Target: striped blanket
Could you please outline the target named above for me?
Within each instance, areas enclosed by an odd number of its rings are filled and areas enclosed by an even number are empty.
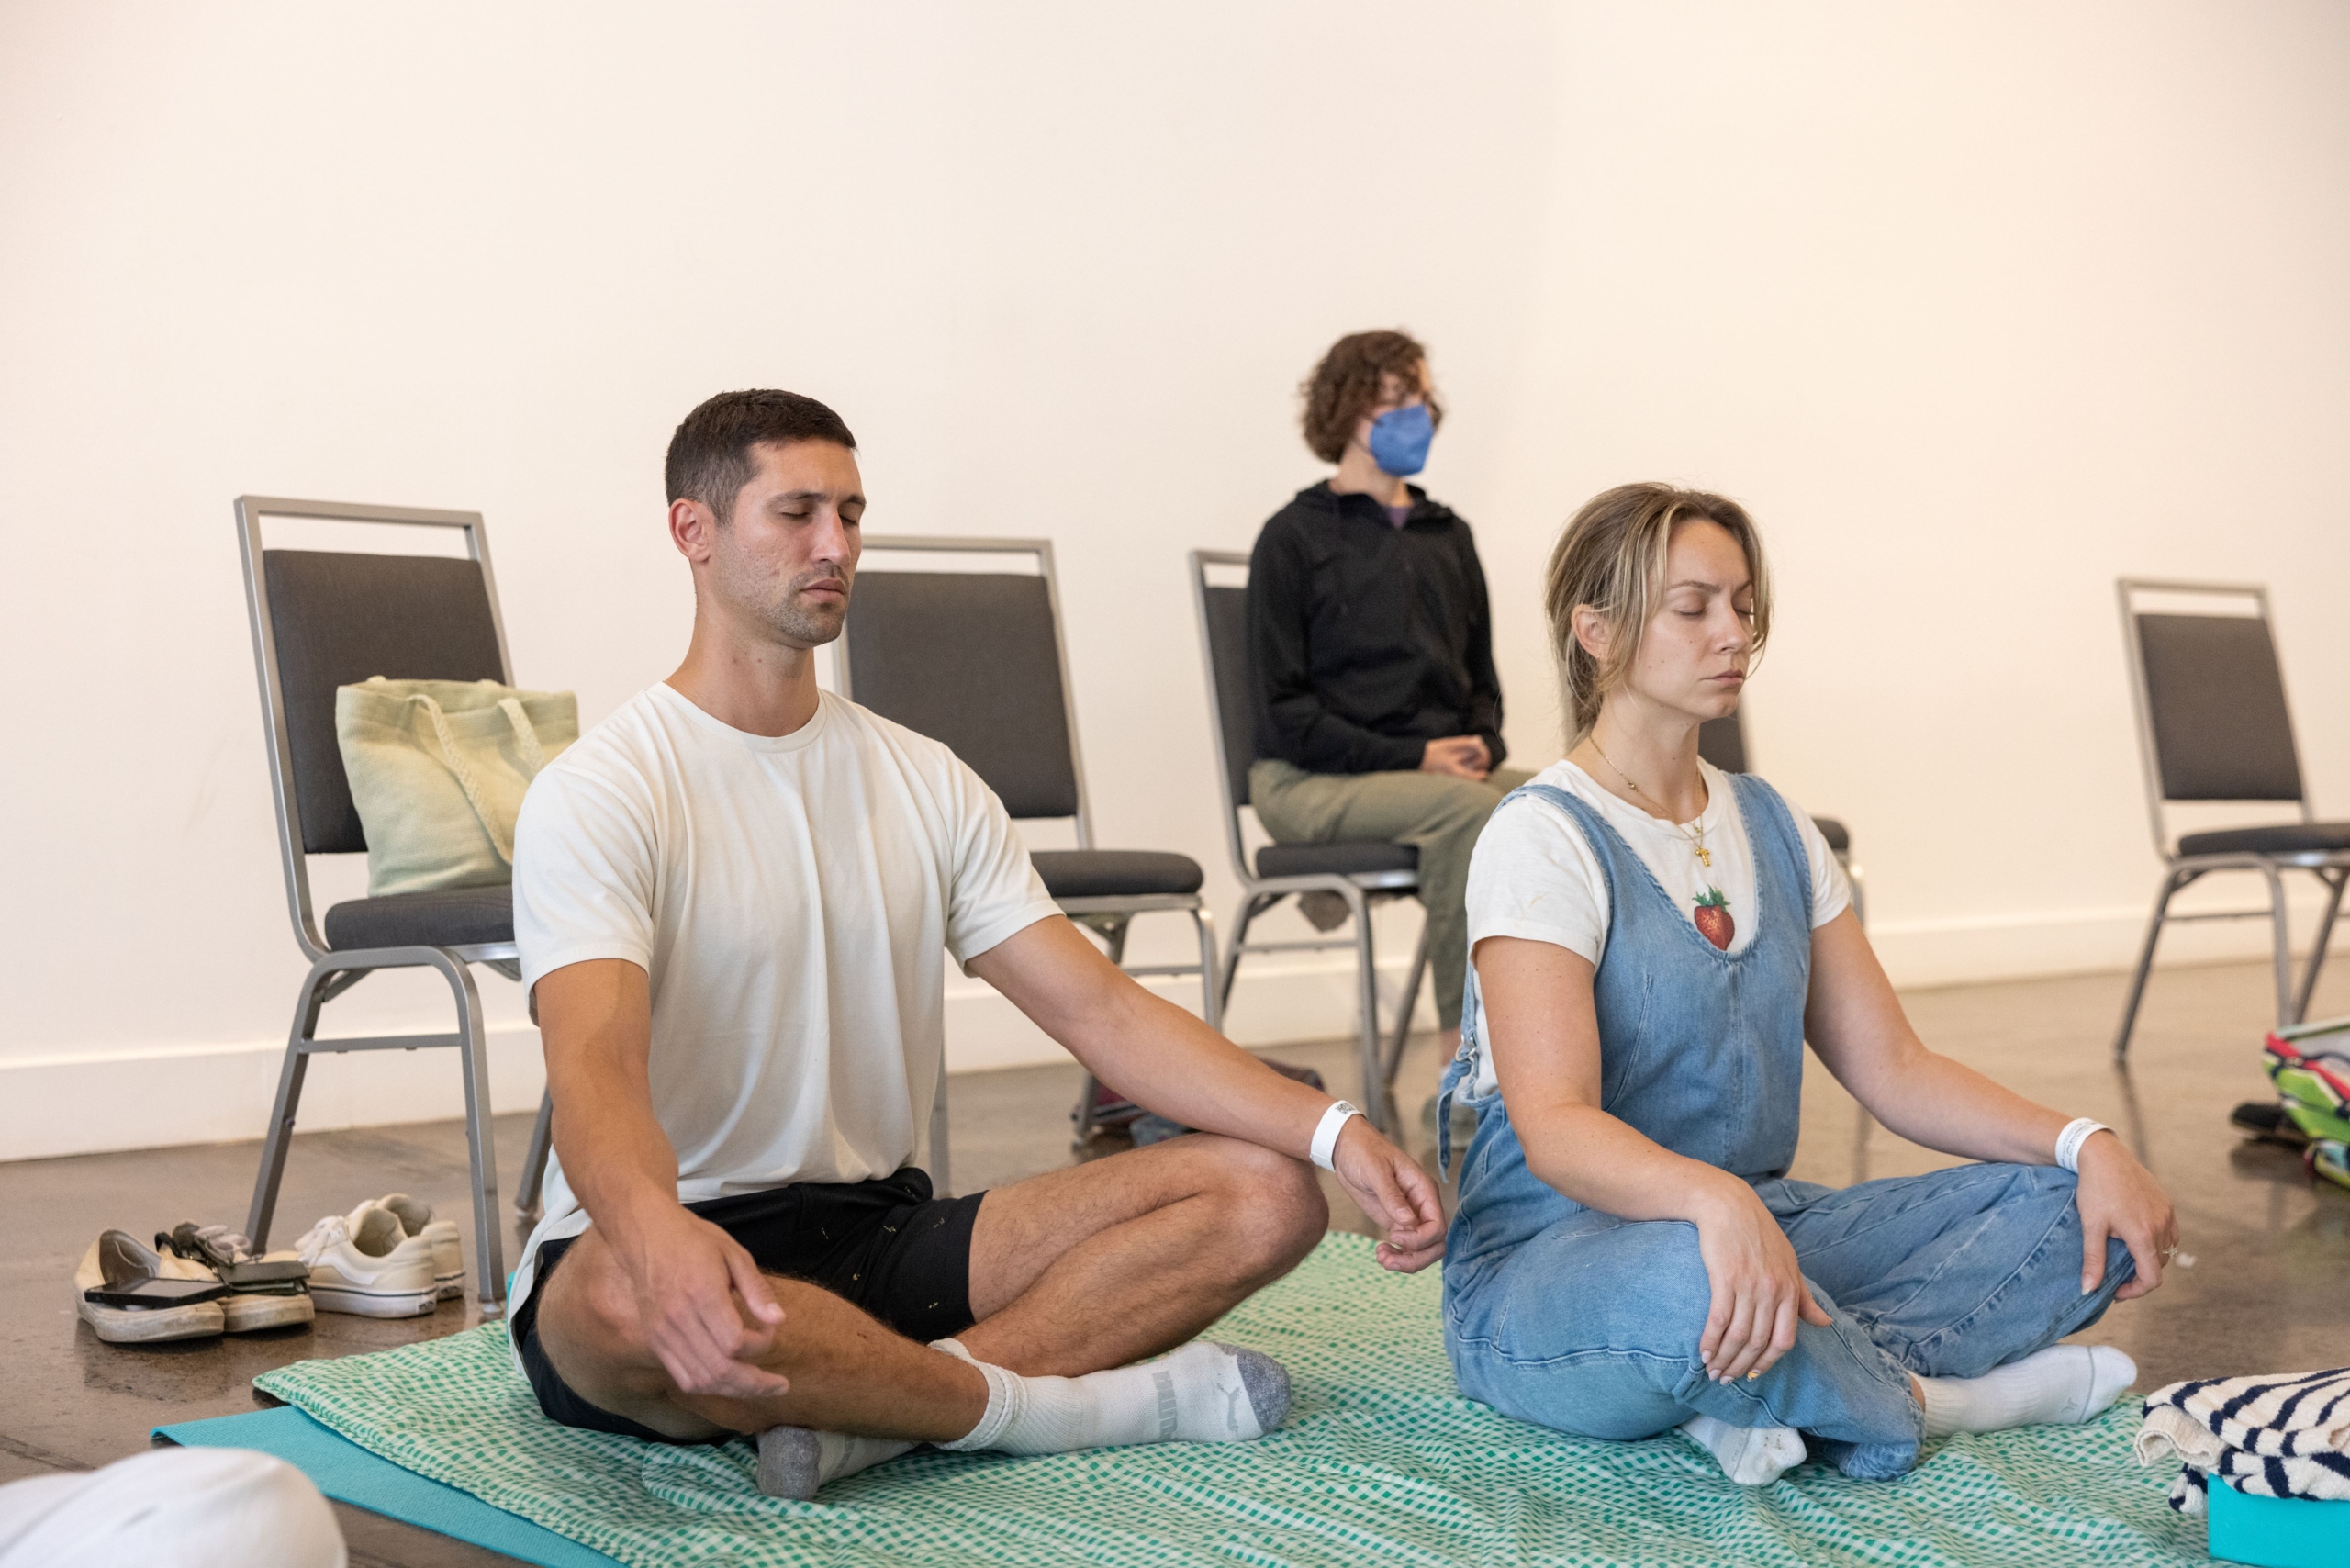
[[[2170,1506],[2188,1515],[2204,1513],[2210,1476],[2220,1475],[2245,1495],[2350,1500],[2350,1367],[2313,1372],[2188,1381],[2163,1387],[2146,1399],[2136,1450],[2142,1464],[2177,1459],[2183,1470],[2170,1490]]]

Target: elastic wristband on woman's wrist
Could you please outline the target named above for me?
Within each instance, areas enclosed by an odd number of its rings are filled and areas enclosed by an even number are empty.
[[[2098,1132],[2111,1130],[2104,1125],[2086,1116],[2071,1121],[2060,1134],[2055,1146],[2055,1163],[2068,1172],[2077,1174],[2078,1152],[2088,1137]]]
[[[1358,1107],[1343,1100],[1337,1100],[1326,1109],[1313,1136],[1310,1146],[1310,1157],[1314,1164],[1325,1170],[1334,1170],[1333,1158],[1336,1147],[1347,1121],[1362,1114]]]

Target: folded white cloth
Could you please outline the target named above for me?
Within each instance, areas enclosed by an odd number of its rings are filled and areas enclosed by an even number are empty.
[[[2135,1450],[2143,1465],[2176,1459],[2184,1466],[2170,1493],[2171,1506],[2191,1516],[2203,1514],[2210,1476],[2222,1476],[2244,1495],[2350,1500],[2350,1367],[2300,1374],[2269,1374],[2176,1383],[2147,1396]]]

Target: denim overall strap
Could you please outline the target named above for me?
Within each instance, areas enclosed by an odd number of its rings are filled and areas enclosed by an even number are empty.
[[[1589,803],[1557,787],[1531,784],[1522,790],[1563,812],[1583,834],[1601,868],[1609,899],[1608,937],[1593,982],[1601,1047],[1601,1108],[1665,1148],[1755,1182],[1785,1175],[1796,1148],[1802,1071],[1803,1011],[1807,997],[1812,898],[1808,856],[1787,807],[1767,784],[1749,775],[1730,775],[1733,801],[1746,828],[1755,868],[1754,908],[1732,911],[1735,919],[1754,922],[1751,941],[1734,955],[1716,948],[1619,834]],[[1476,1101],[1480,1127],[1460,1174],[1463,1240],[1478,1249],[1510,1245],[1578,1207],[1532,1176],[1497,1093]],[[1451,1102],[1473,1083],[1486,1048],[1483,1011],[1472,964],[1466,981],[1460,1051],[1446,1072],[1438,1119],[1439,1155],[1449,1165]]]
[[[1483,1013],[1481,991],[1472,956],[1464,971],[1464,993],[1460,1041],[1454,1057],[1447,1065],[1440,1078],[1437,1119],[1439,1179],[1452,1181],[1450,1153],[1452,1130],[1451,1109],[1463,1084],[1474,1082],[1483,1057]],[[1572,799],[1557,787],[1529,783],[1508,793],[1494,811],[1522,798],[1550,798],[1557,804]],[[1614,870],[1603,860],[1602,872],[1608,884],[1611,908],[1615,899]]]

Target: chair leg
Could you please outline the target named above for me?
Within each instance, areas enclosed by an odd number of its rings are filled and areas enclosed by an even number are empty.
[[[2310,959],[2294,1003],[2292,1022],[2298,1024],[2305,1021],[2321,969],[2325,960],[2331,935],[2344,894],[2345,881],[2350,881],[2350,868],[2336,868],[2331,876],[2322,869],[2316,874],[2328,884],[2329,891],[2324,910],[2318,925]]]
[[[1072,1149],[1082,1154],[1094,1133],[1094,1108],[1100,1082],[1089,1070],[1084,1076],[1075,1114]],[[1125,917],[1093,927],[1106,943],[1106,955],[1113,965],[1122,967],[1123,953],[1132,917]]]
[[[1203,904],[1188,911],[1193,922],[1200,955],[1203,1014],[1203,1020],[1212,1030],[1222,1032],[1222,1001],[1217,974],[1217,953],[1212,914]]]
[[[1374,940],[1369,900],[1360,890],[1349,888],[1347,895],[1356,924],[1359,968],[1358,977],[1360,1017],[1359,1038],[1364,1113],[1376,1129],[1386,1135],[1393,1136],[1386,1108],[1382,1074],[1382,1054],[1377,1002]]]
[[[498,1206],[496,1157],[492,1134],[487,1043],[478,994],[466,963],[442,954],[435,965],[450,983],[457,1008],[461,1069],[464,1081],[466,1119],[476,1235],[476,1298],[481,1315],[487,1319],[503,1316],[507,1284],[502,1245],[503,1217]]]
[[[1217,1013],[1219,1020],[1228,1014],[1231,991],[1242,955],[1242,947],[1254,919],[1279,899],[1266,899],[1263,895],[1252,895],[1244,902],[1226,946],[1226,955],[1219,979],[1219,995]]]
[[[2292,962],[2289,950],[2289,915],[2280,871],[2274,862],[2264,861],[2259,868],[2270,889],[2272,923],[2274,934],[2273,958],[2278,1028],[2288,1027],[2294,1022]]]
[[[256,1253],[265,1250],[307,1071],[308,1043],[313,1039],[323,1003],[340,971],[313,968],[300,991],[258,1171],[246,1229]]]
[[[552,1120],[554,1109],[551,1089],[543,1092],[525,1159],[515,1201],[516,1213],[524,1222],[534,1225],[543,1213],[543,1186],[551,1150]]]
[[[1403,993],[1394,1031],[1384,1059],[1382,1079],[1383,1092],[1392,1103],[1394,1082],[1406,1045],[1417,999],[1427,966],[1429,948],[1427,930],[1424,924],[1408,980]]]
[[[2124,1006],[2113,1048],[2116,1064],[2126,1064],[2128,1048],[2170,900],[2184,883],[2177,873],[2174,871],[2167,873],[2160,888]]]

